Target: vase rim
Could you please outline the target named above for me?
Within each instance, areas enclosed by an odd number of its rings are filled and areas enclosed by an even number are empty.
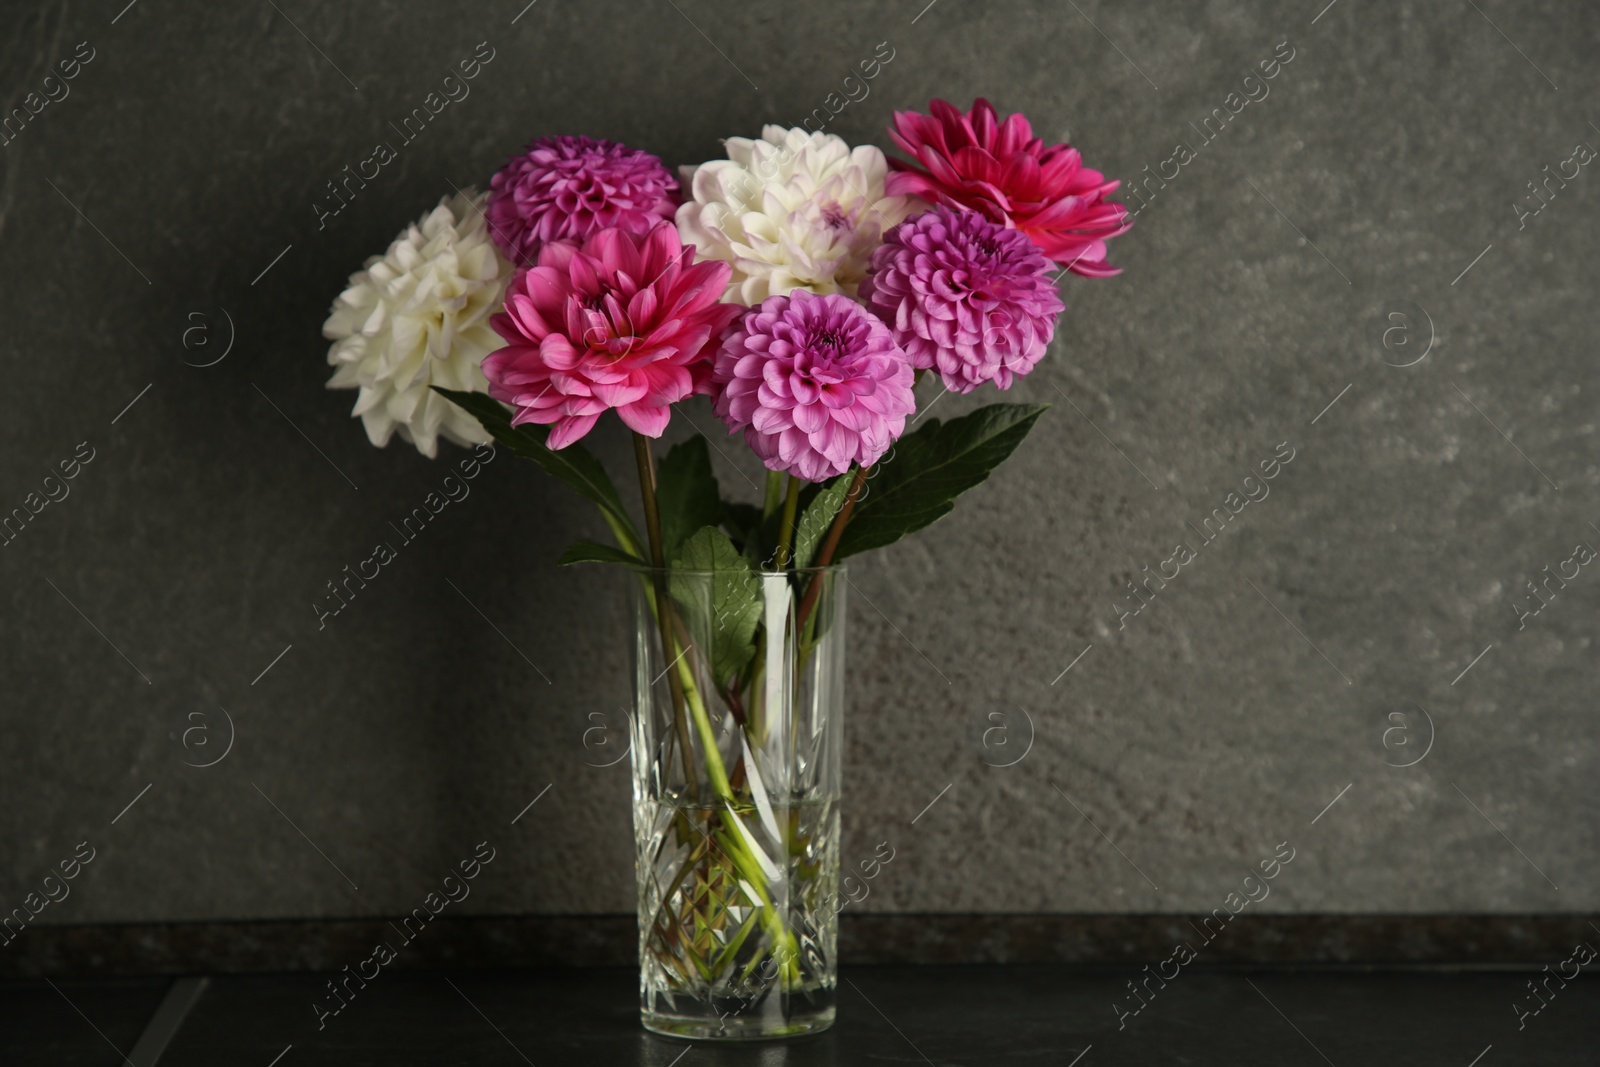
[[[638,574],[670,576],[674,574],[688,576],[709,576],[731,573],[726,569],[677,567],[667,567],[659,568],[645,564],[631,564],[622,564],[629,570]],[[752,572],[762,578],[805,574],[811,575],[822,574],[845,574],[849,563],[841,562],[819,567],[811,566],[800,568],[788,568],[782,571],[767,569],[757,569]]]

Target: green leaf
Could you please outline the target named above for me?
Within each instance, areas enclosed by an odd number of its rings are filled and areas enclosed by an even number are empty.
[[[935,419],[897,442],[890,460],[879,464],[842,535],[834,556],[835,560],[892,543],[923,528],[952,511],[956,497],[980,483],[1017,448],[1049,405],[993,404],[942,424]]]
[[[609,563],[643,567],[644,561],[632,553],[608,545],[586,541],[579,541],[567,546],[558,561],[558,566],[567,566],[580,563]]]
[[[512,427],[510,413],[498,402],[484,394],[444,389],[436,386],[434,390],[476,417],[485,430],[515,455],[532,460],[599,507],[624,549],[637,549],[643,542],[622,504],[615,487],[601,464],[580,444],[572,444],[559,451],[547,448],[548,427],[527,424]]]
[[[712,472],[708,446],[704,437],[697,435],[671,448],[659,464],[657,479],[657,497],[661,523],[664,557],[670,560],[688,537],[703,527],[717,525],[721,518],[722,508],[717,482]]]
[[[712,670],[716,684],[723,688],[755,656],[754,635],[762,615],[761,585],[750,563],[718,529],[706,525],[684,541],[669,577],[669,590],[696,642],[710,641]],[[709,577],[687,571],[712,572]]]
[[[816,493],[805,507],[796,525],[793,565],[797,570],[810,566],[833,521],[843,504],[856,473],[852,470],[835,478]]]

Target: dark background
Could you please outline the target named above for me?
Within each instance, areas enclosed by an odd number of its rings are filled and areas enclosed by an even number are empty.
[[[799,123],[886,41],[894,58],[828,130],[884,146],[891,111],[985,95],[1116,178],[1144,179],[1184,141],[1195,153],[1111,247],[1120,278],[1064,282],[1067,309],[1050,356],[1012,395],[1056,405],[1013,461],[932,530],[855,562],[844,858],[897,848],[861,912],[1210,912],[1282,841],[1297,850],[1261,913],[1581,913],[1597,906],[1595,567],[1518,629],[1525,582],[1600,539],[1596,426],[1596,182],[1590,165],[1519,227],[1529,183],[1599,138],[1595,72],[1600,15],[1590,4],[1218,2],[1195,4],[583,2],[110,3],[0,6],[0,106],[15,107],[85,40],[95,57],[0,153],[0,307],[6,370],[0,508],[9,512],[84,441],[95,457],[0,555],[0,910],[11,910],[84,840],[96,856],[43,924],[384,916],[408,911],[484,839],[499,850],[461,914],[629,913],[634,903],[627,778],[620,729],[628,695],[623,598],[604,572],[553,567],[562,545],[604,532],[598,517],[531,466],[503,455],[348,609],[319,631],[311,601],[442,480],[460,449],[431,462],[400,442],[374,450],[329,378],[320,324],[347,276],[453,188],[481,184],[533,135],[582,132],[648,148],[676,166],[719,155],[718,138]],[[1283,441],[1296,451],[1266,500],[1251,506],[1124,630],[1112,605]],[[495,51],[466,100],[451,105],[322,230],[312,205],[483,41]],[[1210,144],[1193,129],[1280,49],[1294,57]],[[607,420],[593,444],[614,472],[629,470],[621,429]],[[941,399],[946,418],[985,397]]]

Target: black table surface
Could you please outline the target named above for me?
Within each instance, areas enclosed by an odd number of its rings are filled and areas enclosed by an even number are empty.
[[[324,1002],[328,975],[301,974],[211,977],[199,991],[168,978],[15,982],[0,985],[0,1063],[8,1067],[213,1067],[293,1067],[563,1065],[671,1065],[1004,1064],[1092,1067],[1103,1064],[1284,1065],[1500,1067],[1509,1063],[1555,1067],[1600,1064],[1600,983],[1583,976],[1567,982],[1541,971],[1414,972],[1185,971],[1138,1002],[1126,983],[1143,975],[1131,968],[971,967],[845,968],[841,974],[837,1024],[825,1034],[782,1042],[736,1045],[691,1044],[648,1035],[638,1026],[635,973],[614,969],[382,972],[319,1031],[314,1004]],[[140,1039],[163,1002],[180,998],[193,1005],[157,1061]]]

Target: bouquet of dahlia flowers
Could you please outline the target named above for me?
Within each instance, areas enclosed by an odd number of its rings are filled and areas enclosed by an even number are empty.
[[[1001,403],[913,428],[918,383],[931,372],[948,392],[1008,388],[1042,359],[1064,306],[1055,286],[1060,275],[1110,276],[1105,243],[1132,224],[1123,205],[1104,199],[1115,187],[1067,145],[1043,145],[1020,113],[1002,119],[985,99],[966,112],[936,100],[927,114],[896,112],[890,136],[906,160],[825,133],[768,126],[759,138],[728,138],[725,157],[672,172],[654,154],[583,136],[540,137],[492,178],[487,193],[450,195],[354,276],[325,324],[336,388],[359,388],[355,411],[378,446],[395,432],[432,457],[440,435],[461,445],[493,441],[535,462],[598,506],[613,543],[576,542],[560,561],[618,563],[634,569],[668,680],[671,721],[651,755],[673,778],[662,790],[694,799],[699,815],[668,814],[685,861],[660,897],[647,939],[678,989],[740,970],[747,981],[760,960],[739,951],[751,929],[760,930],[773,981],[786,990],[804,985],[802,951],[775,902],[783,875],[755,839],[766,825],[775,853],[805,857],[805,830],[782,829],[762,794],[758,755],[770,742],[784,685],[795,687],[823,637],[817,609],[828,568],[853,554],[889,544],[936,521],[1018,447],[1046,406]],[[713,475],[706,439],[697,435],[657,458],[653,451],[679,402],[704,394],[730,434],[739,434],[768,471],[761,501],[726,499]],[[633,432],[643,533],[607,472],[580,442],[609,411]],[[796,658],[774,684],[777,638],[793,640]],[[709,574],[708,605],[686,591]],[[766,612],[776,587],[789,609]],[[687,883],[686,904],[669,900]]]

